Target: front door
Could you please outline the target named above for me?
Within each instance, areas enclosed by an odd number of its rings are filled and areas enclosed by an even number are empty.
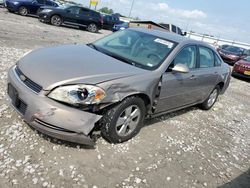
[[[167,71],[163,74],[161,91],[158,104],[157,103],[156,113],[157,113],[174,109],[191,104],[195,103],[195,102],[199,101],[201,91],[198,84],[199,83],[198,79],[199,71],[197,68],[197,48],[195,45],[185,46],[177,55],[173,61],[170,65]],[[181,73],[170,71],[176,64],[185,64],[189,69],[189,73]]]

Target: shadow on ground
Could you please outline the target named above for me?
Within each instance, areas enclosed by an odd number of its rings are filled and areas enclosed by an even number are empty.
[[[249,167],[248,171],[247,171],[239,176],[235,178],[235,179],[230,182],[227,183],[223,185],[218,187],[219,188],[250,188],[250,169]]]

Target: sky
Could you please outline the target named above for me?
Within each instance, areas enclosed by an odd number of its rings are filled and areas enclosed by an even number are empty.
[[[248,43],[250,43],[250,0],[239,0],[235,1],[229,0],[134,0],[134,4],[131,15],[133,17],[138,17],[142,20],[151,20],[157,22],[171,23],[181,27],[185,32],[185,30],[208,34],[216,37],[238,41]],[[118,12],[125,16],[129,15],[130,10],[133,0],[100,0],[97,9],[107,6],[106,7],[113,8],[114,12]],[[75,0],[86,6],[89,6],[89,0]]]

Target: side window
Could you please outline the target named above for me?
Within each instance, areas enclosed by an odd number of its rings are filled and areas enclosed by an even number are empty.
[[[45,4],[44,0],[37,0],[37,3],[40,4]]]
[[[83,8],[81,10],[81,14],[88,16],[90,13],[91,12],[87,9]]]
[[[214,67],[214,61],[215,63],[214,58],[213,51],[208,48],[204,47],[199,47],[200,61],[200,68],[205,68]]]
[[[183,48],[177,55],[173,61],[170,65],[170,68],[172,68],[177,64],[183,64],[185,65],[190,69],[196,68],[196,47],[194,46],[190,46]]]
[[[215,54],[215,66],[221,66],[222,62],[220,58],[219,58],[217,54]]]
[[[172,32],[177,33],[176,29],[177,29],[175,25],[172,25]]]
[[[67,9],[70,13],[75,14],[79,14],[80,12],[80,8],[78,7],[71,7]]]
[[[46,1],[45,4],[49,6],[53,6],[54,4],[54,3],[50,1]]]

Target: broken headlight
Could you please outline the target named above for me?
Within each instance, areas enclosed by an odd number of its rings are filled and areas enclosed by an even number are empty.
[[[105,96],[105,94],[104,90],[98,87],[90,85],[71,85],[69,86],[62,86],[55,89],[50,93],[49,93],[48,97],[52,99],[70,104],[74,105],[85,104],[89,105],[90,104],[96,104],[100,103]]]

